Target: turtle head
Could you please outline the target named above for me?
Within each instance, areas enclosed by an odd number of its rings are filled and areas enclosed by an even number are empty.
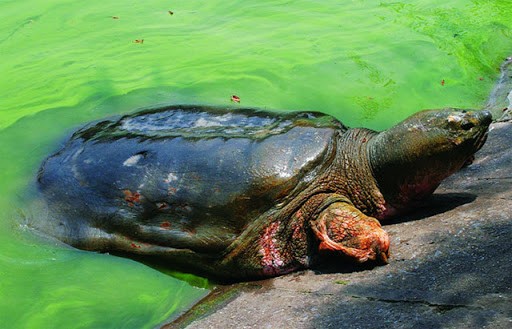
[[[377,134],[369,146],[369,155],[373,173],[382,194],[391,212],[403,210],[411,207],[418,201],[429,195],[437,188],[441,181],[471,161],[475,152],[479,150],[485,142],[492,117],[489,111],[471,111],[451,109],[427,110],[415,114],[386,131]]]

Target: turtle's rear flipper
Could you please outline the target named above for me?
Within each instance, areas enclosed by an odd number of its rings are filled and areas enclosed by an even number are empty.
[[[387,233],[382,229],[380,224],[375,218],[367,216],[360,211],[351,204],[343,202],[337,202],[330,205],[320,213],[319,217],[315,220],[310,222],[313,231],[320,242],[319,247],[319,251],[338,251],[362,263],[371,260],[387,262],[389,246],[389,238]]]

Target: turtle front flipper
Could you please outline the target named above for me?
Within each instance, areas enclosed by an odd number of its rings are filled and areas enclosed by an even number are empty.
[[[376,260],[387,262],[389,246],[389,238],[387,233],[382,229],[380,224],[377,219],[364,214],[348,202],[336,202],[331,204],[321,212],[317,219],[309,222],[313,231],[320,242],[319,247],[319,251],[338,251],[362,263],[371,260]]]

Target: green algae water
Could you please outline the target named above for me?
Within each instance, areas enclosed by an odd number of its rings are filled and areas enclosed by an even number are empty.
[[[194,285],[188,275],[173,276],[129,259],[75,250],[38,235],[30,227],[30,218],[49,216],[31,206],[32,191],[39,164],[75,129],[86,122],[143,108],[172,104],[200,104],[253,107],[281,110],[316,110],[335,115],[347,125],[383,129],[421,109],[447,107],[482,108],[496,79],[501,61],[512,52],[512,0],[333,1],[215,1],[142,1],[0,0],[0,328],[152,328],[176,316],[207,293],[207,282],[197,277]],[[231,95],[240,96],[240,104],[231,103]]]

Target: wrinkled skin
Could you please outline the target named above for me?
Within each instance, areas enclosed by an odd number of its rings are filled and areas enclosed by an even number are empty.
[[[47,159],[40,169],[38,182],[51,214],[50,219],[39,224],[39,229],[81,249],[138,254],[163,259],[172,267],[195,271],[223,279],[244,279],[279,275],[312,266],[316,256],[327,253],[340,255],[340,262],[351,258],[358,262],[376,261],[385,263],[389,255],[389,237],[378,222],[409,209],[433,192],[442,180],[462,167],[484,143],[492,116],[486,111],[463,111],[451,109],[419,112],[388,130],[380,133],[366,129],[348,129],[331,116],[313,112],[277,113],[249,110],[226,111],[214,108],[187,106],[173,106],[92,124],[76,132],[64,148]]]

